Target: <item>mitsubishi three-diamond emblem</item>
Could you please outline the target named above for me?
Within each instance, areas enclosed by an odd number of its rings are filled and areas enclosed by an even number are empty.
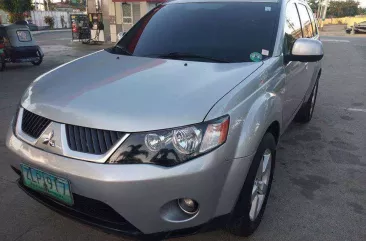
[[[55,141],[53,140],[54,134],[54,132],[53,129],[43,141],[43,144],[48,145],[48,143],[51,147],[55,147]]]

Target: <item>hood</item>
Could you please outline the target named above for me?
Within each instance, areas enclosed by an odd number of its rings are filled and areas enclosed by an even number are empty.
[[[213,63],[147,58],[112,54],[106,51],[100,51],[65,64],[37,78],[26,91],[22,99],[22,106],[32,112],[57,122],[93,128],[129,132],[145,131],[177,127],[202,122],[209,111],[215,104],[221,98],[239,83],[260,67],[263,63]]]

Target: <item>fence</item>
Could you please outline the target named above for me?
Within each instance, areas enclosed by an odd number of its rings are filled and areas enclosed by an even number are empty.
[[[40,27],[45,27],[49,26],[44,22],[44,17],[46,16],[50,16],[54,17],[55,22],[54,27],[55,29],[64,28],[71,28],[70,17],[68,12],[54,11],[31,11],[31,18],[34,24],[38,25]],[[62,15],[64,20],[63,22],[62,20]]]
[[[324,25],[333,24],[347,24],[349,26],[353,26],[355,22],[356,23],[359,23],[365,21],[366,21],[366,16],[361,16],[363,17],[353,17],[335,18],[329,18],[324,20]]]

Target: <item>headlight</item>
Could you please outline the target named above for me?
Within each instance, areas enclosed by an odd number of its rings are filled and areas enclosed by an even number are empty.
[[[142,133],[132,133],[127,139],[116,151],[110,158],[107,163],[114,164],[154,164],[169,167],[181,164],[203,154],[209,152],[226,142],[229,126],[229,117],[227,116],[212,121],[179,128]]]

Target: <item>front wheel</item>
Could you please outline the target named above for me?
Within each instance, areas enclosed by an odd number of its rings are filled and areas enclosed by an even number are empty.
[[[276,151],[276,144],[274,136],[270,133],[266,133],[259,146],[253,160],[243,187],[236,205],[233,211],[231,220],[228,225],[228,231],[235,235],[245,237],[251,235],[258,227],[262,219],[264,213],[271,187],[275,163]]]
[[[42,63],[43,59],[43,58],[39,50],[37,52],[37,56],[38,60],[30,62],[34,65],[37,66],[38,66]]]

